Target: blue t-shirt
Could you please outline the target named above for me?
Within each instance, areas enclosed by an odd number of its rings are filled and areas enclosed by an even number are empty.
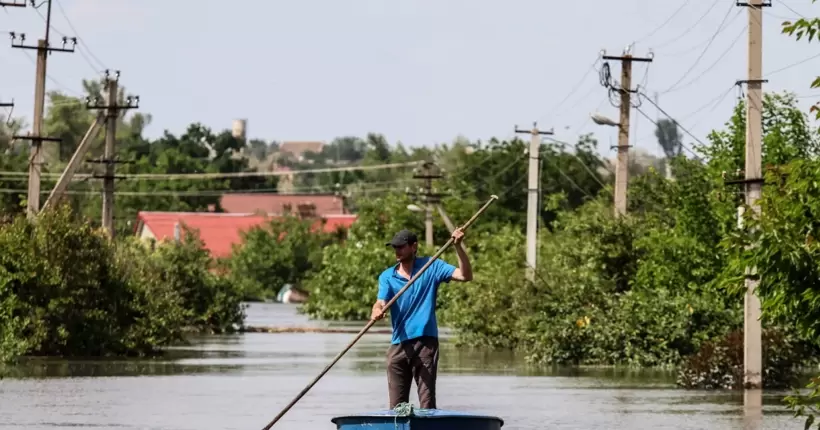
[[[438,337],[438,330],[435,309],[438,287],[443,282],[449,283],[452,275],[456,267],[437,258],[425,271],[390,307],[391,321],[393,330],[392,339],[392,344],[398,344],[404,341],[424,336]],[[398,263],[380,274],[378,296],[379,300],[389,301],[406,285],[410,278],[405,278],[399,274]],[[420,257],[415,260],[413,269],[410,275],[412,278],[432,257]]]

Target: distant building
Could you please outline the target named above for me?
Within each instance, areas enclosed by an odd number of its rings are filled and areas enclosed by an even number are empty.
[[[341,215],[346,214],[344,197],[333,194],[290,194],[262,193],[231,193],[222,195],[220,202],[222,209],[228,213],[257,213],[271,215],[282,215],[288,213],[299,213],[305,216],[312,216]]]
[[[135,228],[135,234],[142,240],[154,240],[158,242],[173,241],[178,231],[185,227],[194,230],[198,230],[199,235],[212,257],[217,258],[227,257],[231,254],[233,245],[241,243],[241,233],[276,217],[249,213],[180,212],[162,212],[142,211],[137,214],[137,222]],[[332,233],[341,228],[349,228],[356,220],[356,215],[327,215],[316,219],[314,226],[319,227],[324,220],[324,232]]]
[[[305,162],[305,154],[309,152],[316,153],[321,153],[324,147],[324,142],[318,141],[285,141],[279,145],[279,154],[282,156],[288,156],[299,162]]]

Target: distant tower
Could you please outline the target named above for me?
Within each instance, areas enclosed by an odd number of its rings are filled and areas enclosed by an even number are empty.
[[[247,119],[237,119],[233,121],[232,130],[232,136],[240,140],[246,140],[246,133]]]

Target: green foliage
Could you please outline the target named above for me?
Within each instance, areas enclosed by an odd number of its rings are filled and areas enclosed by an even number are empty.
[[[449,169],[445,181],[453,196],[474,198],[481,203],[494,194],[500,198],[483,216],[483,225],[492,225],[496,223],[512,223],[523,226],[526,218],[527,192],[526,187],[529,144],[519,139],[504,141],[493,139],[485,145],[476,145],[468,156],[461,156]],[[540,146],[541,164],[540,184],[543,195],[565,194],[565,208],[576,208],[602,190],[607,179],[599,171],[605,164],[597,154],[597,141],[588,135],[580,138],[572,151],[566,151],[568,144],[559,142],[545,143]],[[540,213],[541,219],[548,224],[555,218],[555,210],[545,206]]]
[[[215,266],[201,239],[195,231],[185,228],[179,243],[172,243],[157,248],[151,257],[159,262],[160,276],[156,280],[177,293],[181,297],[183,307],[186,311],[185,327],[197,331],[204,331],[217,333],[232,332],[240,328],[244,319],[240,293],[227,278],[214,273]]]
[[[508,348],[515,346],[518,335],[515,322],[519,316],[513,310],[512,304],[520,300],[515,296],[526,285],[525,272],[525,237],[519,229],[511,225],[498,226],[496,231],[469,231],[464,241],[474,272],[474,280],[467,283],[453,283],[442,285],[439,299],[443,309],[441,323],[457,329],[463,335],[459,340],[459,344],[483,345]],[[478,219],[476,227],[485,221]]]
[[[311,292],[310,300],[302,307],[302,311],[314,318],[333,320],[369,320],[371,307],[376,298],[378,274],[395,262],[391,253],[383,241],[350,241],[344,244],[335,244],[328,247],[324,251],[322,268],[307,279],[304,286]]]
[[[286,216],[281,218],[273,219],[262,226],[256,227],[241,233],[242,241],[240,245],[235,246],[228,263],[231,280],[241,291],[245,299],[260,300],[273,298],[285,284],[299,285],[308,276],[322,265],[323,249],[333,242],[333,236],[316,230],[317,222],[311,219],[304,220],[294,216]]]
[[[4,250],[0,259],[0,297],[11,302],[12,307],[5,310],[13,325],[25,320],[24,330],[16,332],[26,343],[26,352],[50,355],[97,355],[107,351],[124,352],[128,347],[123,340],[128,337],[128,320],[135,316],[122,310],[132,299],[133,293],[116,273],[111,246],[104,237],[87,226],[74,225],[70,220],[67,211],[45,214],[34,227],[22,218],[0,231],[0,249]]]
[[[544,192],[543,229],[539,237],[538,270],[534,281],[527,281],[522,230],[523,193],[515,190],[505,195],[480,219],[464,240],[473,261],[474,282],[445,286],[440,297],[440,321],[458,332],[460,344],[520,349],[532,362],[571,364],[624,364],[636,366],[678,366],[699,352],[703,358],[713,342],[742,327],[742,291],[733,283],[743,271],[733,247],[722,247],[737,231],[736,208],[741,202],[735,191],[723,184],[723,174],[743,167],[745,138],[742,104],[736,109],[726,131],[712,132],[707,162],[676,156],[670,159],[676,171],[672,182],[651,169],[630,179],[629,217],[614,218],[609,192],[584,167],[595,168],[594,159],[579,163],[585,156],[560,152],[558,147],[544,146],[542,152],[557,151],[548,158],[567,157],[577,163],[570,177],[579,185],[582,171],[591,187],[583,198],[572,197],[572,184],[559,182]],[[422,217],[404,209],[409,200],[395,195],[362,203],[359,220],[350,235],[356,240],[325,254],[323,269],[312,280],[319,284],[306,308],[311,315],[324,318],[366,318],[376,293],[376,275],[388,265],[383,241],[399,228],[423,229]],[[456,223],[465,221],[487,195],[501,188],[514,189],[526,168],[520,156],[527,149],[522,141],[492,142],[487,147],[477,146],[471,154],[449,153],[454,158],[446,181],[452,197],[444,200],[448,211],[460,211]],[[790,95],[766,95],[764,102],[764,162],[782,164],[818,155],[818,138]],[[770,377],[787,382],[793,374],[793,350],[785,347],[771,355]],[[795,211],[795,216],[814,217],[813,211]],[[447,232],[437,228],[436,240],[445,239]],[[569,164],[555,172],[556,178],[570,169]],[[785,229],[806,221],[801,219],[785,225]],[[801,191],[794,198],[814,197]]]
[[[786,21],[782,23],[782,32],[795,37],[799,41],[805,37],[806,41],[810,43],[820,40],[820,18],[806,18],[804,17],[794,22]],[[810,111],[815,113],[817,118],[820,119],[820,102],[810,108]],[[820,88],[820,75],[810,84],[811,88]],[[817,0],[812,0],[813,4]]]
[[[743,330],[736,330],[723,337],[713,340],[707,341],[697,353],[689,357],[680,368],[677,383],[682,387],[694,389],[738,389],[743,387],[744,362],[743,358],[744,340]],[[809,362],[816,362],[813,355],[817,350],[780,329],[768,329],[763,331],[763,386],[769,389],[780,389],[792,387],[799,382],[799,368]]]
[[[820,339],[820,308],[816,304],[820,298],[820,248],[815,238],[820,236],[820,225],[817,220],[820,215],[820,206],[817,202],[820,197],[820,160],[798,160],[790,163],[787,170],[771,170],[766,177],[768,185],[764,188],[760,218],[745,216],[744,221],[749,228],[728,237],[723,245],[732,251],[732,272],[742,276],[744,267],[756,267],[761,279],[758,289],[763,304],[764,314],[773,320],[798,326],[806,339]],[[726,277],[727,288],[743,288],[739,278]]]
[[[515,299],[511,307],[513,315],[517,315],[518,346],[527,352],[531,361],[545,363],[578,364],[603,364],[622,363],[642,366],[675,364],[685,355],[696,350],[700,342],[720,332],[736,315],[727,311],[722,300],[701,290],[682,288],[678,285],[648,284],[654,273],[661,273],[661,265],[653,262],[658,254],[665,255],[656,233],[662,225],[638,218],[613,218],[611,206],[597,201],[573,213],[564,213],[557,219],[555,231],[542,236],[539,265],[539,277],[521,291],[509,292]],[[684,273],[667,274],[671,283],[685,277]]]
[[[783,399],[789,408],[793,411],[795,417],[806,416],[804,428],[808,430],[814,425],[816,429],[820,429],[820,422],[817,421],[817,416],[820,416],[820,377],[814,377],[807,386],[809,392],[804,394],[797,390],[794,390],[793,394]]]
[[[181,339],[184,329],[215,331],[231,330],[243,321],[238,296],[230,286],[208,271],[208,258],[194,236],[177,246],[161,247],[154,253],[131,241],[113,243],[101,232],[73,216],[68,207],[63,206],[39,216],[34,224],[19,216],[13,223],[0,227],[0,284],[0,340],[5,361],[21,355],[91,356],[151,354],[161,347]]]

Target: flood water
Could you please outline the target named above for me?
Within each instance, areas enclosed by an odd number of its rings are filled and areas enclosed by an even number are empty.
[[[0,429],[46,430],[87,428],[92,429],[188,430],[217,429],[255,430],[265,427],[356,335],[350,334],[289,333],[285,334],[252,333],[242,335],[201,337],[188,346],[175,349],[163,359],[78,361],[32,359],[11,370],[11,377],[0,380]],[[438,388],[438,407],[499,416],[505,420],[504,429],[536,430],[568,429],[802,429],[802,420],[793,418],[781,403],[782,393],[765,393],[762,408],[744,409],[743,394],[688,391],[674,388],[674,374],[604,370],[594,371],[538,371],[510,354],[457,350],[443,338]],[[272,429],[277,430],[305,430],[336,429],[330,420],[334,416],[387,408],[387,388],[383,357],[390,335],[365,335]],[[247,311],[249,326],[301,326],[322,324],[298,314],[292,305],[252,304]],[[415,392],[410,401],[418,405]]]

